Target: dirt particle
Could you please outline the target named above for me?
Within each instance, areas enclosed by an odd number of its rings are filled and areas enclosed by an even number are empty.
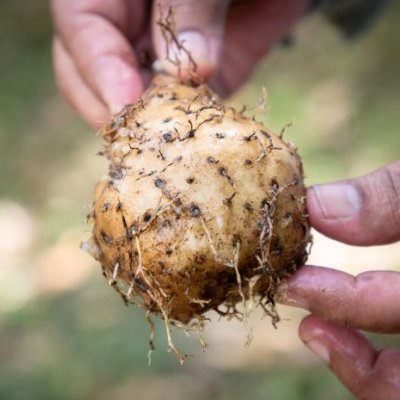
[[[115,180],[119,180],[123,178],[124,176],[124,171],[120,168],[116,168],[118,169],[110,169],[109,174],[110,177]]]
[[[226,138],[226,134],[222,132],[217,132],[215,135],[217,139],[222,139]]]
[[[187,183],[189,184],[193,184],[193,183],[195,180],[195,178],[193,177],[188,177],[186,180]]]
[[[149,222],[152,216],[150,215],[152,214],[146,213],[145,213],[143,217],[143,221],[145,222]]]
[[[208,155],[207,159],[206,159],[209,164],[217,164],[219,161],[214,158],[215,157],[209,156]]]
[[[143,292],[147,292],[149,288],[148,287],[144,281],[139,277],[136,277],[134,281],[136,287],[139,291]]]
[[[156,178],[154,181],[154,185],[158,188],[165,188],[165,186],[166,182],[162,179],[160,178]]]
[[[171,134],[169,133],[164,133],[162,136],[163,140],[167,143],[169,143],[173,141],[174,140]]]
[[[189,212],[190,216],[196,218],[200,216],[201,216],[201,211],[198,205],[197,205],[193,203],[190,205]]]
[[[247,201],[244,205],[245,210],[247,210],[249,212],[253,212],[254,210],[253,206],[248,202]]]
[[[130,231],[131,235],[137,235],[139,231],[139,228],[137,224],[132,224],[130,228]]]
[[[273,179],[272,179],[270,183],[271,187],[271,188],[275,193],[279,188],[279,184],[275,178]]]
[[[249,166],[253,164],[252,160],[248,159],[245,159],[243,163],[245,166]]]

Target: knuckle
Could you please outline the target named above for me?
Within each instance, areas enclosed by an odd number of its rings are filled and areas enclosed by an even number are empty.
[[[364,215],[370,217],[375,216],[375,228],[385,233],[389,237],[398,237],[400,234],[400,161],[385,166],[366,176],[362,184],[365,197]]]
[[[382,181],[383,185],[384,195],[384,199],[385,207],[390,217],[396,225],[396,226],[400,228],[400,162],[399,162],[386,166],[382,169],[383,177]]]

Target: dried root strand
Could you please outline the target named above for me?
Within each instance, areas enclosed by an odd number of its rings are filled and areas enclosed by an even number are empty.
[[[168,12],[164,20],[162,10],[160,4],[160,18],[157,22],[158,27],[159,26],[166,45],[166,57],[168,61],[178,68],[178,76],[181,76],[182,69],[181,62],[177,54],[175,54],[174,60],[171,56],[170,46],[173,45],[175,46],[178,52],[182,52],[188,57],[189,63],[189,72],[193,78],[196,78],[195,74],[197,70],[197,64],[192,56],[190,52],[178,38],[175,27],[173,11],[171,7],[168,10]]]
[[[181,365],[183,365],[187,358],[187,354],[184,354],[179,351],[175,346],[172,338],[170,322],[167,314],[163,307],[159,304],[161,311],[164,323],[167,336],[168,345],[169,351],[173,351],[176,355],[180,361]]]
[[[230,265],[229,263],[227,264],[225,260],[218,253],[213,240],[210,232],[208,228],[207,227],[204,217],[200,216],[200,222],[208,240],[211,252],[212,252],[215,262],[219,264],[226,265]]]
[[[292,127],[293,123],[294,122],[290,122],[286,124],[282,127],[282,128],[279,135],[279,138],[282,140],[284,136],[284,134],[288,128]]]
[[[275,304],[268,299],[265,302],[265,299],[261,298],[260,297],[258,305],[262,308],[265,313],[265,315],[269,316],[271,318],[271,322],[274,328],[277,329],[277,324],[280,320],[279,314],[277,312],[275,308]]]
[[[155,349],[154,341],[155,331],[155,326],[153,321],[151,317],[151,314],[149,310],[147,310],[145,314],[146,319],[149,325],[150,331],[149,343],[148,360],[148,364],[150,367],[151,363],[151,357],[152,353]]]
[[[241,246],[240,241],[237,241],[234,250],[233,267],[235,271],[238,287],[239,294],[242,300],[243,308],[243,312],[242,316],[243,318],[243,322],[247,332],[247,337],[245,345],[247,348],[253,340],[253,335],[248,321],[249,315],[248,313],[246,297],[243,291],[241,275],[239,270],[240,248]]]

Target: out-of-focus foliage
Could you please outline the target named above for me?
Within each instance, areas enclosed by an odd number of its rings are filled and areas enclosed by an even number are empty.
[[[119,298],[108,288],[91,259],[78,250],[79,241],[89,234],[84,220],[94,184],[105,168],[105,163],[96,154],[101,145],[100,141],[59,98],[53,81],[50,54],[52,30],[47,1],[0,1],[0,355],[0,399],[116,399],[139,398],[146,400],[167,399],[222,399],[352,399],[350,395],[320,363],[303,349],[296,335],[296,328],[302,314],[283,309],[283,317],[290,315],[292,322],[274,331],[267,320],[257,323],[258,334],[251,348],[243,351],[244,333],[237,331],[238,324],[213,324],[207,337],[211,347],[205,356],[199,355],[180,368],[174,356],[165,353],[166,344],[161,324],[157,323],[157,347],[151,367],[147,367],[148,330],[141,311],[123,307]],[[309,184],[365,173],[378,166],[399,158],[400,38],[399,24],[400,5],[395,2],[372,30],[357,41],[346,42],[323,20],[316,15],[304,19],[295,32],[295,47],[278,49],[259,67],[251,81],[231,101],[256,105],[264,85],[268,93],[266,111],[255,115],[277,131],[288,122],[295,122],[284,135],[297,144],[304,159]],[[314,251],[324,254],[318,260],[326,265],[341,267],[352,264],[355,259],[365,262],[364,268],[375,266],[394,268],[400,266],[399,249],[372,250],[368,257],[351,257],[352,250],[337,247],[330,258],[325,258],[334,244],[321,240]],[[178,344],[198,352],[194,339],[188,341],[178,334]],[[381,338],[375,338],[381,344],[396,344],[397,338]]]

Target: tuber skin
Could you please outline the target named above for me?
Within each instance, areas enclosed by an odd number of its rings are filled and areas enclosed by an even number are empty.
[[[221,103],[206,85],[187,84],[172,76],[157,74],[139,103],[128,106],[102,130],[106,144],[102,153],[109,159],[109,173],[102,177],[96,188],[90,220],[93,225],[93,237],[87,246],[100,262],[105,276],[127,303],[136,303],[145,309],[166,319],[187,325],[194,319],[202,321],[204,312],[213,309],[223,315],[236,310],[235,304],[255,296],[262,306],[272,305],[276,287],[282,278],[295,271],[305,261],[310,238],[305,206],[302,164],[294,146],[286,143],[253,119]],[[226,305],[227,311],[223,312],[220,305]]]

